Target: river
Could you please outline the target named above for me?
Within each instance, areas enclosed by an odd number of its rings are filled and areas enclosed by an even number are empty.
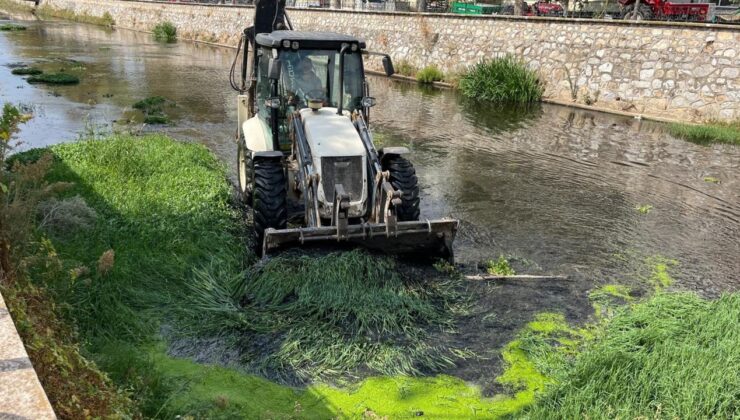
[[[457,260],[469,266],[503,254],[510,257],[520,272],[566,274],[597,283],[619,283],[637,275],[647,259],[656,256],[678,261],[672,272],[677,288],[714,296],[723,291],[740,291],[740,148],[725,145],[701,146],[670,137],[663,124],[546,104],[525,110],[468,101],[452,90],[421,89],[412,84],[370,76],[371,91],[379,103],[372,111],[372,127],[387,136],[390,144],[408,145],[421,182],[423,219],[450,216],[462,220],[455,250]],[[234,50],[189,42],[159,44],[147,34],[72,23],[30,21],[26,31],[0,32],[0,101],[22,104],[33,109],[35,118],[21,127],[22,149],[44,146],[122,127],[121,122],[138,118],[130,106],[138,100],[157,94],[173,101],[173,125],[160,129],[177,138],[205,144],[234,170],[235,94],[229,87],[228,72]],[[69,69],[82,75],[80,85],[53,87],[29,84],[10,70],[20,63],[36,65],[46,70]],[[638,211],[639,206],[652,206],[647,213]]]

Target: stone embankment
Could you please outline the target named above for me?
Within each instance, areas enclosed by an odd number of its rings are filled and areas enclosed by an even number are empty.
[[[452,75],[483,59],[509,53],[519,56],[532,68],[538,70],[545,84],[547,98],[652,116],[693,121],[716,119],[731,120],[740,118],[740,26],[661,22],[635,22],[549,18],[492,16],[466,16],[443,14],[374,12],[319,9],[296,9],[288,12],[295,27],[304,30],[329,30],[353,34],[365,39],[370,49],[389,53],[397,63],[403,61],[418,69],[433,64]],[[236,46],[242,29],[250,24],[254,10],[248,6],[175,4],[162,2],[107,0],[43,0],[44,6],[98,16],[108,12],[119,27],[140,30],[150,30],[159,22],[172,21],[182,38]]]
[[[16,329],[2,295],[0,295],[0,419],[33,419],[37,420],[56,419],[55,414],[41,385]]]

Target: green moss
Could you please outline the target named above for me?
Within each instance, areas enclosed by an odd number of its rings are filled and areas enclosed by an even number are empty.
[[[669,132],[675,137],[687,140],[695,143],[704,145],[716,143],[723,143],[736,145],[740,144],[740,120],[736,120],[731,122],[726,122],[716,121],[701,125],[695,125],[675,123],[669,125]]]
[[[39,83],[55,85],[66,85],[77,84],[81,81],[78,76],[66,73],[49,73],[47,74],[43,73],[37,75],[31,76],[26,80],[30,83]]]
[[[16,68],[11,71],[12,74],[17,75],[38,75],[43,73],[44,72],[40,69],[33,67],[19,67],[21,68]]]
[[[649,204],[645,204],[643,205],[638,205],[636,208],[636,210],[642,214],[648,214],[653,208],[653,206]]]
[[[511,266],[508,260],[501,254],[497,260],[489,260],[486,264],[486,269],[489,274],[493,275],[504,276],[508,276],[515,275],[515,272]]]
[[[669,272],[670,269],[678,265],[678,261],[660,256],[655,256],[647,258],[646,263],[651,269],[651,273],[646,279],[649,284],[653,286],[656,291],[664,289],[672,285],[674,281]]]

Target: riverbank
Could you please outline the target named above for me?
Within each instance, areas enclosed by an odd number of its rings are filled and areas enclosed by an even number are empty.
[[[511,341],[487,357],[503,358],[502,370],[488,368],[500,387],[494,396],[449,375],[434,375],[444,363],[470,363],[487,366],[483,356],[443,344],[451,331],[464,319],[471,300],[485,299],[484,294],[473,294],[454,268],[439,265],[437,269],[409,266],[393,259],[359,252],[274,260],[268,265],[257,264],[249,249],[247,225],[234,203],[223,165],[202,146],[180,143],[159,135],[140,137],[117,136],[33,150],[14,157],[14,162],[49,165],[38,170],[49,185],[66,185],[39,206],[41,221],[24,251],[43,244],[43,260],[24,255],[31,282],[62,315],[62,320],[83,345],[80,353],[89,355],[118,388],[119,402],[95,413],[172,417],[178,414],[212,418],[252,415],[316,418],[373,416],[447,418],[493,417],[545,409],[566,418],[575,410],[559,396],[581,389],[583,366],[604,372],[602,376],[588,376],[589,389],[601,389],[600,381],[617,384],[608,395],[595,392],[579,393],[577,411],[598,414],[606,401],[617,413],[629,417],[660,414],[737,415],[737,400],[720,390],[731,389],[736,361],[724,349],[740,340],[731,328],[740,312],[735,295],[709,302],[689,295],[660,293],[643,304],[639,296],[671,285],[671,263],[660,259],[648,261],[645,276],[632,287],[611,286],[593,290],[590,299],[597,311],[592,322],[573,327],[560,313],[541,313],[523,322]],[[650,374],[650,363],[677,364],[682,351],[653,352],[644,346],[644,336],[654,337],[654,328],[671,333],[653,344],[676,350],[671,341],[694,336],[694,329],[713,324],[701,338],[721,337],[722,344],[699,354],[675,375],[707,376],[722,364],[729,375],[714,378],[701,401],[717,401],[722,411],[676,395],[692,395],[691,381],[674,380],[674,370],[662,369],[666,386],[650,392],[652,405],[641,404],[627,377]],[[33,301],[31,297],[10,293],[11,312]],[[337,323],[336,315],[349,311],[359,325]],[[89,383],[87,376],[71,375],[64,380],[83,387]],[[58,409],[69,401],[59,397],[52,401],[61,418],[75,418]],[[488,313],[477,328],[493,328],[498,321]],[[613,360],[626,358],[642,361],[625,370]],[[391,323],[413,334],[398,341]],[[322,340],[334,330],[355,339]],[[288,386],[290,371],[304,384]],[[42,347],[49,350],[61,336],[55,335]],[[607,356],[594,360],[604,347],[614,348]],[[330,286],[309,281],[324,279],[333,275]],[[310,317],[304,327],[293,316]],[[366,345],[379,357],[366,358]],[[30,332],[47,324],[30,323]],[[418,343],[409,351],[409,338]]]

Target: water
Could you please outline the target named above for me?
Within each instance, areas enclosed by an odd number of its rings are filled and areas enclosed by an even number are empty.
[[[629,281],[637,276],[647,258],[657,255],[680,261],[674,271],[677,287],[713,296],[722,291],[740,291],[740,148],[718,145],[704,148],[669,136],[661,124],[550,105],[527,110],[499,107],[467,101],[452,91],[429,90],[379,77],[370,77],[371,89],[379,104],[372,111],[373,128],[387,136],[389,143],[409,146],[422,188],[422,217],[456,216],[462,223],[455,249],[458,260],[469,266],[501,254],[510,255],[521,272],[565,274],[596,283]],[[177,123],[164,130],[177,138],[204,143],[234,168],[235,96],[228,86],[228,71],[234,51],[186,42],[166,45],[154,43],[147,34],[68,23],[27,23],[28,31],[0,34],[0,101],[32,105],[36,117],[21,128],[22,149],[78,139],[80,133],[120,126],[112,122],[138,118],[130,106],[136,101],[152,95],[162,95],[178,104],[171,111]],[[9,71],[17,63],[35,64],[49,71],[77,66],[83,80],[79,86],[54,87],[32,86]],[[653,206],[647,215],[636,210],[641,205]],[[706,177],[717,178],[720,183],[705,182]]]

